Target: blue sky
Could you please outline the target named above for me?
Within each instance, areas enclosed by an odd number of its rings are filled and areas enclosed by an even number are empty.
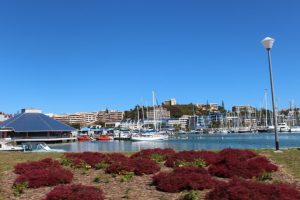
[[[266,36],[274,37],[276,41],[272,51],[272,57],[275,85],[275,93],[280,108],[288,106],[289,101],[293,99],[300,106],[300,95],[299,91],[300,53],[300,25],[300,2],[296,0],[278,1],[252,0],[244,1],[236,0],[220,1],[214,0],[208,1],[190,0],[186,1],[170,0],[113,0],[109,1],[75,0],[25,0],[2,0],[0,4],[0,52],[1,86],[0,111],[14,113],[22,107],[40,107],[44,112],[65,113],[80,111],[93,111],[107,108],[125,110],[141,103],[141,98],[151,104],[151,90],[156,91],[158,100],[175,97],[179,103],[206,103],[206,101],[220,103],[223,99],[228,110],[235,104],[251,104],[259,107],[263,99],[264,89],[267,87],[270,101],[270,90],[267,60],[267,53],[259,42]]]

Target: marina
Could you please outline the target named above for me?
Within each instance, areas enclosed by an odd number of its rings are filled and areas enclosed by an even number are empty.
[[[172,148],[176,150],[199,150],[203,149],[208,150],[218,150],[226,148],[258,149],[267,148],[274,148],[274,133],[265,133],[261,134],[253,133],[235,133],[233,134],[214,134],[210,135],[206,134],[181,134],[171,137],[167,140],[147,141],[134,141],[114,140],[97,142],[99,141],[90,141],[56,144],[49,144],[50,148],[61,149],[70,152],[82,152],[86,151],[101,152],[131,152],[138,151],[142,149],[153,148]],[[300,148],[300,132],[297,133],[280,133],[279,138],[282,148]]]

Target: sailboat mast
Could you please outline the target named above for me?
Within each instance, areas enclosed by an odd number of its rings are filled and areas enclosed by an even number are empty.
[[[264,93],[265,95],[265,113],[266,111],[265,116],[266,114],[265,118],[266,118],[265,124],[266,128],[268,126],[267,117],[268,113],[267,106],[267,93],[266,88]]]
[[[139,111],[139,106],[137,105],[136,109],[137,107],[137,118],[138,116],[137,122],[137,126],[140,133],[140,122],[139,124],[140,120]]]
[[[152,95],[153,107],[153,114],[154,126],[155,132],[157,128],[156,127],[156,117],[155,102],[155,95],[154,91],[152,91]]]

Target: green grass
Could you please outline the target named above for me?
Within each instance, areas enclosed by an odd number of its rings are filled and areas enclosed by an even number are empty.
[[[263,150],[256,150],[257,153],[266,155],[268,157],[274,162],[282,166],[288,173],[292,175],[296,178],[300,180],[300,150],[296,149],[286,149],[282,150],[282,153],[274,152],[274,150],[269,149]]]

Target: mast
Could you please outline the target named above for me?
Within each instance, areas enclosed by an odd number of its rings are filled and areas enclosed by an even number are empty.
[[[139,109],[139,105],[136,106],[137,110],[137,118],[138,116],[137,122],[137,126],[140,134],[140,128],[139,123],[140,125],[139,120],[140,122]]]
[[[265,113],[266,111],[265,116],[266,114],[265,119],[265,126],[267,127],[268,126],[267,117],[268,113],[267,108],[267,91],[265,88],[264,92],[265,100]]]
[[[157,128],[156,127],[156,117],[155,102],[155,95],[154,91],[152,91],[152,95],[153,107],[153,114],[154,126],[155,132]]]

